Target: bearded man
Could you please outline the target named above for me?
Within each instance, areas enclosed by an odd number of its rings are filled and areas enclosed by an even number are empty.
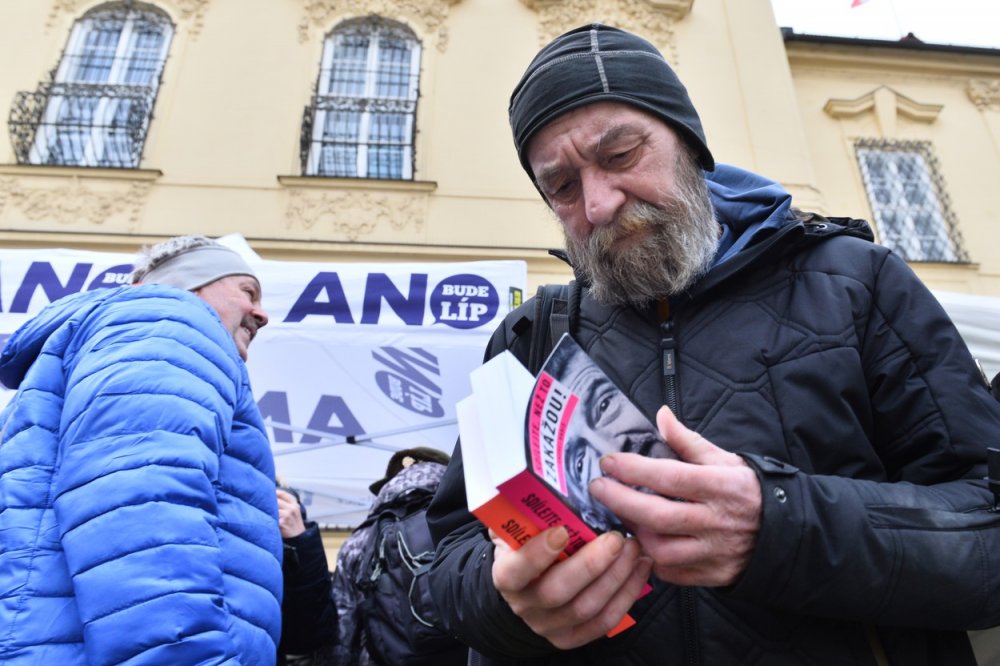
[[[620,518],[632,536],[606,532],[568,559],[558,559],[568,532],[555,526],[514,551],[494,541],[466,510],[459,446],[427,515],[439,547],[431,575],[435,598],[452,632],[473,649],[471,664],[867,664],[975,664],[965,630],[1000,624],[1000,518],[987,483],[987,445],[1000,429],[1000,409],[967,349],[940,305],[900,258],[875,243],[866,222],[799,213],[780,184],[714,160],[686,90],[656,48],[638,36],[595,23],[562,35],[540,51],[513,92],[508,112],[521,164],[561,224],[579,288],[569,305],[570,334],[657,426],[680,460],[649,458],[628,452],[604,454],[589,493]],[[491,340],[488,357],[508,349],[525,362],[530,356],[535,305],[530,301],[509,316]],[[628,612],[637,624],[611,638],[605,636]]]

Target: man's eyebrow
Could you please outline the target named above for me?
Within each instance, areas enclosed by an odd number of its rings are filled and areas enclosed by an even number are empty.
[[[558,179],[566,170],[562,165],[553,165],[552,166],[544,167],[536,174],[536,181],[541,187],[545,187],[553,181]]]
[[[248,285],[252,287],[257,299],[260,300],[262,296],[262,289],[257,279],[253,277],[249,276],[240,276],[243,277],[243,287]]]
[[[614,126],[602,135],[598,142],[596,151],[599,153],[609,145],[625,137],[633,136],[644,136],[645,132],[639,126],[629,123],[625,123]]]
[[[626,122],[612,127],[600,137],[593,152],[599,155],[607,146],[625,137],[635,136],[643,138],[646,134],[644,129],[637,125]],[[543,188],[548,184],[562,176],[568,170],[562,164],[554,164],[543,168],[535,173],[536,182]]]

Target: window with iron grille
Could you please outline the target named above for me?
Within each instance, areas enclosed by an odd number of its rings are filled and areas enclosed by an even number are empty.
[[[409,180],[413,178],[413,138],[418,88],[421,47],[412,31],[402,24],[375,17],[345,21],[326,38],[316,95],[305,112],[302,137],[303,172],[307,175]]]
[[[961,237],[937,164],[928,142],[912,141],[878,140],[859,140],[855,145],[856,152],[880,241],[908,261],[921,262],[967,262],[968,258],[962,246]]]
[[[140,162],[153,103],[173,31],[169,18],[151,9],[137,8],[129,1],[122,5],[103,6],[89,12],[74,24],[63,56],[50,81],[41,83],[36,91],[19,92],[12,107],[9,125],[18,163],[94,167],[137,168]]]

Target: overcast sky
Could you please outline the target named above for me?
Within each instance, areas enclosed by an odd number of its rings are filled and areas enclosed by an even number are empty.
[[[793,27],[797,33],[894,40],[912,31],[921,40],[928,43],[973,46],[1000,49],[1000,0],[865,0],[861,5],[852,8],[852,0],[771,0],[779,27]]]

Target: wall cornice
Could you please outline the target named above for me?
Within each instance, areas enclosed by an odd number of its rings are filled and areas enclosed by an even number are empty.
[[[830,99],[824,106],[824,111],[833,118],[841,119],[855,117],[869,112],[874,113],[884,138],[893,138],[897,135],[898,117],[902,116],[921,123],[932,123],[936,121],[944,106],[940,104],[918,102],[887,86],[880,86],[866,94],[852,99]]]
[[[204,16],[210,0],[157,0],[157,5],[164,5],[168,10],[173,9],[173,15],[177,17],[180,23],[184,24],[191,36],[195,37],[201,32],[204,22]],[[54,0],[47,23],[47,27],[52,28],[55,24],[60,14],[71,14],[75,20],[86,9],[101,3],[97,3],[92,0]]]
[[[0,218],[19,214],[33,226],[42,223],[52,223],[84,230],[88,227],[108,227],[113,230],[131,232],[138,228],[141,214],[152,188],[152,179],[147,177],[133,178],[100,178],[76,173],[84,169],[74,169],[56,174],[44,169],[27,172],[6,167],[0,170]]]
[[[967,94],[974,104],[981,110],[1000,111],[1000,78],[996,79],[973,79],[968,82],[967,89]]]
[[[599,20],[603,23],[641,34],[662,48],[672,64],[677,65],[677,51],[674,30],[676,22],[688,15],[693,5],[693,0],[521,0],[522,4],[538,14],[540,21],[540,44],[544,45],[557,36],[586,22]]]
[[[325,240],[337,235],[353,242],[377,233],[381,230],[399,232],[411,227],[415,230],[421,229],[425,219],[429,196],[438,187],[435,181],[415,181],[279,175],[277,180],[289,193],[285,216],[285,227],[291,231],[317,229]]]
[[[162,177],[163,171],[156,169],[132,169],[66,166],[38,165],[10,165],[0,165],[0,176],[27,177],[47,177],[69,179],[89,179],[100,180],[148,182],[154,181]]]
[[[943,76],[951,78],[955,77],[1000,78],[1000,58],[973,54],[938,53],[925,51],[902,51],[898,49],[880,49],[876,47],[821,44],[786,43],[785,47],[790,66],[794,68],[829,69],[840,75],[846,68],[874,72],[887,71],[912,73],[926,77]]]
[[[437,183],[433,181],[399,180],[355,178],[341,178],[322,176],[304,176],[280,175],[276,178],[282,186],[293,188],[305,188],[331,190],[364,190],[418,192],[433,192],[437,187]]]
[[[851,117],[877,108],[883,104],[894,109],[898,113],[916,121],[928,123],[933,122],[938,116],[943,108],[942,104],[927,104],[918,102],[898,92],[887,86],[882,86],[864,95],[853,99],[830,99],[824,107],[824,111],[836,118]]]
[[[312,30],[317,29],[325,33],[332,27],[331,23],[332,17],[339,13],[350,12],[350,16],[377,15],[387,17],[407,17],[416,20],[425,34],[436,35],[436,47],[441,52],[446,51],[448,40],[448,29],[446,22],[451,7],[462,0],[355,0],[348,2],[341,0],[303,0],[304,13],[298,27],[300,44],[309,41]]]

